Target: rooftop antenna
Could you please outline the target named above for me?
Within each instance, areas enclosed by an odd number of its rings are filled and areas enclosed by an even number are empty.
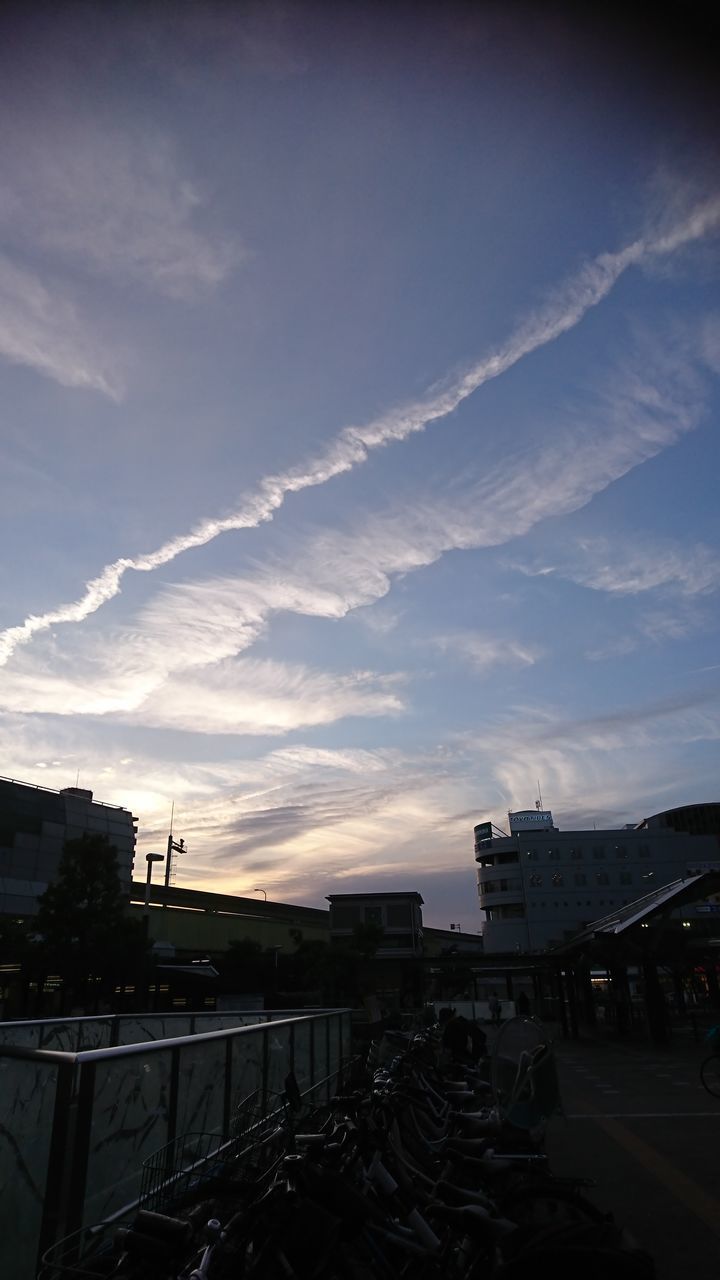
[[[79,767],[76,774],[76,783],[75,785],[77,789],[79,786],[79,776],[80,772]]]
[[[537,779],[538,795],[538,799],[535,803],[536,810],[541,811],[543,807],[540,783]]]

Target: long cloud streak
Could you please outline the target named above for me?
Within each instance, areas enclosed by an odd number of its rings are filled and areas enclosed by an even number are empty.
[[[119,593],[121,579],[129,569],[146,573],[168,563],[187,550],[208,544],[224,532],[255,527],[271,519],[289,494],[320,485],[364,462],[371,451],[424,430],[431,423],[447,416],[483,384],[509,370],[525,356],[551,342],[578,324],[587,312],[603,300],[628,268],[654,256],[669,254],[717,229],[720,224],[720,195],[700,203],[684,220],[651,236],[638,238],[619,252],[602,254],[586,265],[547,305],[521,322],[505,345],[489,354],[437,395],[409,404],[363,426],[344,427],[321,456],[300,467],[266,477],[237,511],[222,519],[205,519],[185,534],[170,539],[153,552],[134,558],[121,558],[106,566],[99,575],[87,583],[84,594],[77,600],[40,615],[29,615],[23,623],[0,632],[0,665],[4,665],[18,646],[28,643],[35,634],[60,623],[82,621]]]

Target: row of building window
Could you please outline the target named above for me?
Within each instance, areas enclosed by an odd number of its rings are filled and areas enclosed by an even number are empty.
[[[608,856],[623,860],[627,859],[632,851],[639,857],[650,857],[650,846],[645,843],[636,845],[631,851],[626,844],[618,844],[607,850],[605,845],[599,844],[593,845],[589,851],[593,860],[603,860]],[[559,847],[551,847],[546,850],[527,850],[525,856],[528,860],[539,861],[545,854],[550,861],[560,861],[563,853]],[[588,851],[578,846],[566,850],[570,861],[579,861],[583,860]]]
[[[504,892],[522,893],[522,880],[518,879],[509,879],[488,880],[479,884],[478,891],[481,896]],[[567,880],[570,884],[570,878],[560,871],[555,871],[545,878],[541,872],[532,872],[528,878],[527,884],[529,889],[539,889],[545,886],[556,888],[565,886]],[[575,872],[572,877],[572,882],[576,887],[587,886],[593,877],[585,872]],[[611,876],[609,872],[600,869],[594,873],[594,883],[601,886],[611,884]],[[617,875],[617,882],[622,885],[630,885],[634,882],[633,872],[624,869]]]
[[[486,914],[489,921],[517,919],[523,919],[527,916],[524,904],[517,903],[490,907],[486,909]],[[575,904],[578,908],[586,907],[594,909],[598,907],[627,905],[628,900],[617,901],[612,899],[596,902],[577,900]],[[572,905],[567,901],[555,901],[549,904],[543,900],[543,902],[528,903],[528,910],[546,909],[550,904],[553,908],[568,907]],[[585,927],[581,924],[578,928]]]
[[[630,858],[649,858],[651,854],[650,846],[644,842],[630,847],[624,844],[618,844],[609,849],[604,845],[594,845],[589,849],[577,846],[568,848],[550,847],[543,850],[535,849],[525,850],[521,856],[526,861],[536,862],[546,860],[552,862],[567,860],[574,862],[583,861],[586,857],[593,861],[603,861],[607,858],[614,858],[618,860],[626,860]],[[482,867],[491,867],[497,865],[512,863],[517,865],[519,859],[517,853],[499,853],[489,852],[477,859]]]
[[[543,874],[534,871],[529,877],[528,883],[530,888],[543,888]],[[553,887],[562,887],[565,883],[565,876],[563,872],[557,871],[550,876],[550,882]],[[610,873],[606,871],[595,871],[595,884],[606,885],[610,883]],[[575,872],[573,876],[573,883],[578,886],[587,885],[589,876],[584,872]],[[633,875],[631,871],[620,871],[618,878],[619,883],[628,885],[633,883]]]

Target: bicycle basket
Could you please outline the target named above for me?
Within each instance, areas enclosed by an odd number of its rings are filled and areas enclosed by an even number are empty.
[[[534,1018],[518,1016],[504,1023],[497,1033],[491,1057],[491,1082],[496,1110],[500,1119],[527,1130],[543,1126],[552,1115],[561,1110],[559,1086],[552,1044],[540,1022]]]
[[[56,1242],[43,1254],[37,1280],[105,1280],[117,1264],[118,1252],[114,1242],[118,1223],[102,1223],[97,1225],[87,1226]]]

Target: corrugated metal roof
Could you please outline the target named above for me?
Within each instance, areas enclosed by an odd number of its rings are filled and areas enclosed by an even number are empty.
[[[593,922],[572,938],[553,950],[558,953],[577,949],[582,944],[599,936],[619,936],[635,926],[668,909],[672,909],[693,901],[698,901],[720,890],[720,872],[714,871],[690,875],[661,886],[650,893]]]

